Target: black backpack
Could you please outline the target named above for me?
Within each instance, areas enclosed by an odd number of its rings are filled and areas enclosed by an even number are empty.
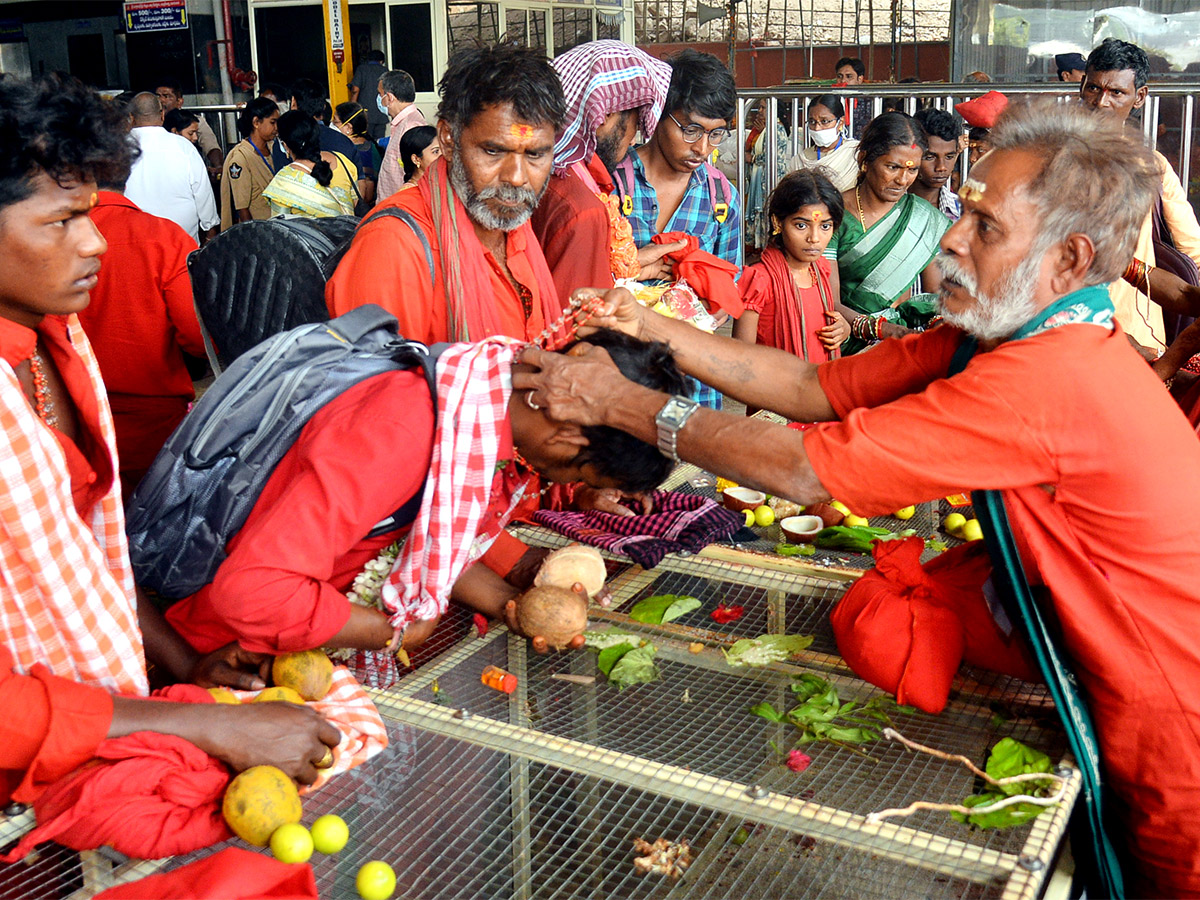
[[[275,335],[239,357],[205,393],[160,451],[128,504],[127,531],[135,581],[170,602],[192,594],[211,581],[226,556],[226,544],[241,529],[275,467],[316,411],[351,387],[380,373],[421,367],[436,399],[434,365],[438,351],[399,337],[397,320],[377,305],[364,305],[328,322],[304,325]],[[413,522],[421,504],[421,491],[368,533],[379,535]]]

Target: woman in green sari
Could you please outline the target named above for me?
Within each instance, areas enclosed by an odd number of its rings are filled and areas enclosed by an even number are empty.
[[[842,312],[851,325],[851,336],[842,347],[843,354],[853,353],[884,337],[901,336],[928,323],[935,311],[934,298],[941,276],[932,262],[950,222],[928,202],[908,193],[928,145],[919,123],[903,113],[888,113],[873,119],[864,132],[859,147],[859,176],[856,186],[843,194],[847,214],[824,254],[837,262]]]

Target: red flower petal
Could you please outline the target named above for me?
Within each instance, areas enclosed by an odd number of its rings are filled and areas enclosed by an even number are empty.
[[[802,772],[809,767],[812,761],[810,756],[797,749],[789,752],[786,762],[787,767],[796,772]]]
[[[717,608],[710,613],[710,617],[717,623],[724,624],[735,621],[744,615],[744,606],[731,606],[721,603]]]
[[[476,612],[473,616],[473,622],[477,630],[479,638],[487,634],[489,627],[489,622],[486,616]]]

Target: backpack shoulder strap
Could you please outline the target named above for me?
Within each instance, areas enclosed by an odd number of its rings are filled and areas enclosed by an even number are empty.
[[[392,207],[388,207],[373,213],[364,220],[359,227],[362,227],[381,218],[398,218],[410,228],[421,244],[424,253],[432,285],[435,280],[435,266],[431,246],[428,239],[420,225],[408,211]]]
[[[632,188],[635,176],[634,167],[632,156],[633,151],[630,150],[612,173],[614,186],[621,199],[621,214],[627,217],[631,215],[633,211]]]
[[[719,224],[723,224],[728,216],[732,199],[732,189],[725,175],[710,163],[704,162],[705,167],[710,201],[713,211],[714,218]]]

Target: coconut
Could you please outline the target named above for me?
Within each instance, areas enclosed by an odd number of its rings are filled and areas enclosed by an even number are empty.
[[[570,589],[553,586],[535,586],[516,599],[516,617],[519,630],[528,637],[543,636],[550,648],[558,650],[566,648],[572,639],[586,631],[588,612],[586,597]]]
[[[834,507],[827,503],[818,503],[807,506],[805,510],[806,514],[820,517],[824,524],[824,527],[831,527],[841,525],[846,515]]]
[[[798,515],[804,511],[804,507],[794,502],[781,497],[775,496],[770,499],[767,504],[775,513],[776,520],[781,520],[789,517]]]
[[[607,570],[604,560],[596,548],[576,543],[571,543],[549,554],[542,564],[533,581],[534,586],[550,586],[571,589],[575,583],[581,584],[589,597],[594,597],[603,587],[607,578]]]
[[[781,531],[790,542],[797,543],[811,543],[815,537],[825,526],[819,516],[813,515],[804,515],[785,518],[780,523]]]
[[[726,488],[722,493],[722,503],[728,509],[735,511],[753,510],[766,503],[766,495],[762,492],[742,487]]]

